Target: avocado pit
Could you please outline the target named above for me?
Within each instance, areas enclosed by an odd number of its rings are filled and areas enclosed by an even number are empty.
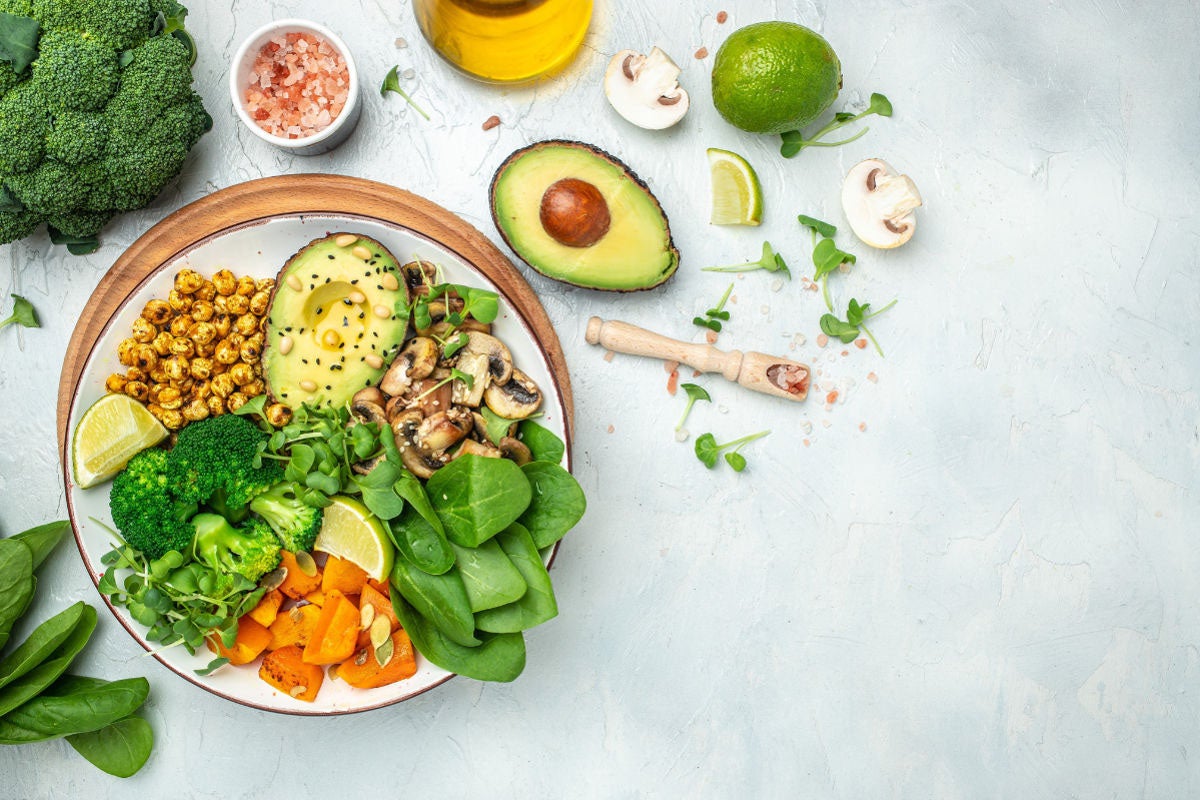
[[[577,178],[564,178],[550,185],[543,194],[540,205],[540,219],[545,232],[561,244],[572,247],[589,247],[599,241],[610,229],[611,215],[607,203],[598,188],[592,184]]]

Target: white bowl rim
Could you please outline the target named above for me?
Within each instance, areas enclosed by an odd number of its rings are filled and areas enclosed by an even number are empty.
[[[265,24],[254,31],[240,45],[233,58],[229,72],[229,85],[230,97],[237,115],[249,130],[264,141],[283,149],[298,149],[317,144],[329,138],[352,117],[359,99],[359,81],[357,68],[349,48],[338,35],[323,25],[303,18],[286,18]],[[240,68],[253,45],[263,38],[280,30],[309,32],[317,35],[329,42],[340,52],[346,62],[350,83],[347,101],[336,119],[322,131],[309,136],[293,139],[273,135],[263,129],[250,117],[241,96]]]

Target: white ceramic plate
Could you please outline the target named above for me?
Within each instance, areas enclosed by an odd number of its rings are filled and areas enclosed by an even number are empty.
[[[373,218],[344,215],[295,214],[253,221],[202,240],[153,272],[124,302],[89,354],[70,411],[68,433],[72,432],[84,411],[105,393],[104,383],[109,374],[126,370],[117,359],[117,344],[130,333],[132,323],[149,299],[166,298],[178,270],[188,267],[208,277],[221,268],[256,277],[272,277],[293,254],[309,242],[337,231],[353,231],[380,241],[402,263],[418,258],[442,265],[447,281],[499,291],[482,273],[451,250],[416,232]],[[204,649],[191,656],[182,646],[160,650],[144,638],[145,630],[124,608],[107,603],[111,611],[137,642],[177,675],[208,691],[241,704],[275,712],[304,715],[326,715],[358,712],[400,702],[445,682],[453,675],[417,656],[418,671],[414,677],[379,689],[361,690],[327,678],[313,704],[295,700],[258,678],[258,662],[240,667],[227,666],[204,678],[194,673],[209,663],[214,655]],[[562,395],[545,354],[528,323],[502,294],[499,313],[492,332],[510,348],[515,364],[537,382],[543,391],[542,417],[537,421],[566,441]],[[107,527],[113,526],[108,507],[110,482],[84,491],[76,487],[67,468],[67,498],[79,548],[94,583],[105,569],[99,560],[113,545]],[[562,465],[569,469],[570,447]]]

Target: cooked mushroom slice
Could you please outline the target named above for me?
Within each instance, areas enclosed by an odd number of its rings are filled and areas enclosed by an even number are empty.
[[[877,248],[888,249],[900,246],[911,238],[915,230],[916,219],[912,212],[923,203],[921,196],[912,180],[906,175],[897,175],[891,166],[879,159],[866,159],[850,170],[843,186],[842,204],[853,231],[864,243]]]
[[[389,405],[394,402],[403,409],[417,409],[425,416],[430,416],[440,411],[444,411],[452,406],[453,389],[449,383],[441,383],[442,379],[430,377],[422,380],[414,381],[405,394],[390,401]],[[393,412],[389,412],[389,417]]]
[[[387,401],[383,393],[379,388],[369,386],[355,393],[352,398],[352,405],[362,402],[368,402],[382,407],[386,405]]]
[[[422,449],[417,443],[417,432],[425,417],[417,410],[409,410],[400,414],[392,421],[391,425],[401,457],[402,462],[406,469],[418,477],[424,479],[431,477],[435,471],[445,464],[449,460],[444,453],[435,454]]]
[[[420,449],[429,452],[436,452],[451,446],[466,437],[473,425],[471,414],[466,408],[455,407],[430,415],[416,429],[416,443]]]
[[[528,417],[534,413],[542,402],[542,396],[538,385],[519,369],[514,368],[510,380],[502,385],[491,384],[486,391],[484,397],[487,406],[494,412],[504,418],[518,420]]]
[[[412,339],[395,358],[378,386],[387,395],[392,396],[403,394],[408,388],[412,380],[421,379],[430,375],[436,366],[439,355],[437,343],[433,339],[419,336]]]
[[[642,128],[654,130],[667,128],[678,122],[687,112],[689,105],[688,93],[677,83],[681,70],[669,56],[658,47],[654,47],[648,56],[629,50],[621,50],[609,61],[604,80],[604,91],[614,109],[628,121]]]
[[[511,354],[508,348],[499,339],[486,333],[474,332],[468,332],[469,341],[460,352],[468,352],[482,354],[488,357],[488,367],[493,383],[502,384],[507,382],[511,377],[513,367]]]
[[[430,287],[436,282],[436,267],[432,262],[415,261],[404,264],[401,268],[402,274],[410,295],[427,295]]]
[[[419,335],[424,336],[430,334],[445,321],[448,311],[461,312],[464,307],[464,301],[456,296],[447,296],[443,299],[439,299],[429,302],[427,307],[430,319],[430,326],[416,329]]]
[[[356,400],[352,400],[350,425],[361,423],[375,423],[381,426],[387,426],[388,422],[385,413],[384,408],[369,400],[357,399],[361,392],[355,395]],[[357,462],[352,465],[352,470],[359,474],[368,474],[379,464],[384,456],[380,455],[373,458]]]
[[[466,455],[477,455],[489,458],[502,458],[503,454],[500,449],[487,444],[480,443],[468,438],[460,446],[451,459],[452,460],[459,458]]]
[[[532,452],[526,444],[510,436],[505,436],[499,440],[499,448],[504,456],[515,462],[519,465],[523,465],[533,460]]]
[[[486,391],[489,387],[491,375],[488,355],[474,352],[459,352],[457,360],[457,368],[462,372],[471,376],[472,380],[469,386],[466,381],[457,378],[450,383],[453,388],[453,403],[457,405],[466,405],[473,408],[479,406]]]

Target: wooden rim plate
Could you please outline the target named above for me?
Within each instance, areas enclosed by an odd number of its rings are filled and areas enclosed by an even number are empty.
[[[75,327],[63,365],[57,405],[58,438],[69,512],[79,552],[95,585],[104,569],[99,560],[107,548],[107,536],[94,518],[107,522],[107,484],[84,491],[75,486],[71,472],[70,431],[88,405],[104,393],[103,382],[109,373],[122,370],[114,350],[147,299],[166,296],[176,270],[186,265],[208,275],[221,266],[260,277],[272,276],[291,254],[312,240],[335,230],[352,230],[379,239],[402,263],[415,255],[442,263],[449,279],[495,289],[502,297],[497,331],[514,352],[514,360],[545,388],[545,417],[539,421],[560,435],[566,444],[565,466],[570,469],[573,404],[565,357],[553,327],[532,289],[508,259],[478,230],[436,204],[403,190],[375,182],[341,176],[299,175],[256,180],[213,193],[171,214],[132,244],[101,280]],[[256,670],[244,667],[230,677],[230,667],[203,679],[192,671],[208,661],[205,652],[191,658],[181,648],[160,652],[143,638],[144,629],[102,595],[111,612],[132,637],[172,672],[210,692],[243,705],[280,713],[308,715],[355,713],[398,703],[439,685],[454,676],[420,659],[418,675],[391,687],[363,691],[339,686],[334,699],[310,705],[284,696],[257,679]],[[247,671],[257,684],[247,683]]]

